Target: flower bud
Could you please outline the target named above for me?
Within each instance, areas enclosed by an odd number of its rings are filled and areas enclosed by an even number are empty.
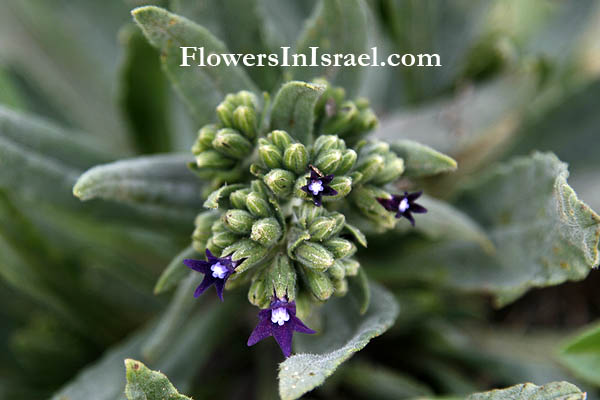
[[[271,296],[274,293],[277,298],[283,298],[287,296],[288,300],[294,300],[296,296],[296,280],[297,280],[295,268],[293,267],[292,263],[286,254],[281,253],[276,256],[270,269],[269,270],[269,274],[270,282],[272,282],[272,290],[270,290]]]
[[[276,243],[280,238],[282,234],[282,229],[280,225],[274,217],[270,217],[268,218],[264,218],[257,221],[252,225],[250,238],[256,242],[260,243],[261,245],[269,247]]]
[[[349,130],[352,126],[354,119],[358,117],[359,112],[353,101],[347,101],[342,104],[340,108],[334,117],[330,119],[326,120],[322,130],[325,134],[332,134],[338,132],[344,132]]]
[[[223,223],[221,218],[217,220],[216,220],[211,227],[211,229],[213,233],[220,232],[226,232],[228,231],[224,223]]]
[[[316,218],[310,225],[309,229],[309,233],[311,236],[311,240],[316,240],[321,241],[327,239],[340,232],[345,222],[345,218],[343,214],[335,213],[330,216],[324,216]]]
[[[225,128],[218,131],[212,143],[213,148],[220,153],[229,157],[237,159],[241,159],[248,155],[252,151],[252,146],[251,142],[236,131],[236,130],[229,128]]]
[[[304,242],[297,247],[294,251],[294,255],[299,262],[308,268],[320,271],[325,271],[332,265],[335,260],[333,254],[324,247],[316,243],[310,242]]]
[[[396,180],[401,176],[404,171],[404,163],[403,159],[398,157],[394,154],[390,153],[386,158],[384,167],[379,173],[374,176],[372,180],[373,184],[380,186],[387,184]]]
[[[248,299],[250,303],[260,308],[267,308],[271,302],[272,294],[270,291],[271,284],[270,286],[268,279],[269,279],[266,269],[263,269],[253,277],[248,293]]]
[[[345,270],[345,276],[356,276],[360,267],[360,263],[356,260],[352,258],[348,258],[341,260],[337,260],[340,264],[344,266]]]
[[[343,258],[351,256],[357,251],[357,249],[353,242],[339,237],[338,237],[327,240],[323,245],[337,258]]]
[[[199,213],[195,219],[194,223],[196,230],[194,233],[194,240],[199,240],[204,241],[208,240],[211,235],[211,227],[218,218],[217,213],[211,211]]]
[[[227,102],[227,97],[224,101],[219,104],[216,108],[216,112],[219,119],[222,125],[226,127],[233,127],[233,115],[234,107],[231,103]]]
[[[282,130],[273,130],[268,136],[271,142],[276,146],[283,152],[293,141],[290,135],[286,132]]]
[[[357,124],[354,128],[361,133],[370,131],[376,128],[379,122],[377,117],[375,113],[370,109],[362,110],[357,120]]]
[[[334,290],[334,294],[339,297],[342,297],[346,295],[348,291],[348,283],[346,279],[342,279],[340,280],[334,280],[333,282]]]
[[[294,187],[295,181],[295,175],[291,172],[286,170],[278,169],[272,169],[264,178],[264,182],[271,190],[276,195],[281,198],[287,197],[291,195]]]
[[[214,233],[212,236],[212,240],[215,245],[219,247],[224,248],[229,246],[234,243],[241,238],[235,234],[231,232],[217,232],[219,233]]]
[[[206,125],[199,130],[197,139],[192,148],[192,154],[197,155],[204,151],[212,148],[212,142],[214,139],[218,128],[214,124]]]
[[[327,270],[327,272],[331,277],[334,281],[340,280],[344,278],[345,276],[345,268],[343,264],[340,260],[336,260],[334,264]]]
[[[302,268],[303,276],[306,285],[312,294],[319,300],[324,301],[330,298],[334,291],[333,285],[330,279],[326,273],[309,268]]]
[[[299,143],[295,143],[288,146],[285,151],[283,157],[283,163],[285,168],[297,174],[302,174],[307,169],[308,159],[308,153],[306,148],[303,144]]]
[[[377,200],[377,198],[387,198],[391,197],[390,194],[383,190],[374,186],[369,185],[365,186],[359,185],[351,192],[350,200],[361,213],[375,223],[379,229],[379,230],[390,229],[394,227],[396,223],[396,219],[393,214],[387,211]]]
[[[236,105],[241,105],[249,107],[252,109],[258,109],[258,100],[256,96],[251,92],[246,90],[242,90],[234,95],[234,100]]]
[[[256,265],[261,262],[267,253],[268,249],[250,239],[243,239],[225,248],[222,252],[223,255],[232,255],[232,260],[237,261],[245,258],[246,260],[236,267],[236,274],[241,273]]]
[[[344,152],[341,160],[334,174],[339,175],[344,175],[353,168],[356,162],[357,158],[357,154],[353,149],[349,149]]]
[[[329,186],[338,192],[338,194],[333,196],[327,196],[322,199],[326,202],[329,201],[334,201],[345,197],[351,192],[352,188],[352,178],[345,176],[335,176]]]
[[[374,177],[382,171],[385,165],[385,161],[384,157],[378,154],[372,154],[358,161],[357,165],[356,170],[362,174],[362,178],[361,182],[365,183],[370,181]]]
[[[206,249],[210,250],[214,255],[220,255],[224,249],[214,244],[212,238],[208,240],[206,245]]]
[[[326,212],[324,208],[316,206],[312,203],[304,202],[296,209],[296,215],[301,226],[306,229],[310,226],[317,217],[322,216]]]
[[[344,149],[345,147],[344,143],[337,136],[333,135],[322,135],[317,138],[313,146],[313,156],[316,157],[325,151],[333,149]]]
[[[255,110],[247,106],[238,106],[233,113],[233,123],[234,127],[243,133],[247,138],[252,139],[256,137],[257,131],[257,125],[256,114]]]
[[[250,192],[246,198],[245,206],[252,215],[256,217],[267,217],[271,215],[271,209],[268,202],[264,198],[263,196],[256,192]]]
[[[282,151],[276,146],[270,143],[264,139],[260,139],[259,144],[258,151],[259,157],[266,167],[271,168],[280,168],[282,165]]]
[[[239,189],[235,191],[230,195],[229,199],[232,206],[237,209],[244,209],[246,206],[246,199],[249,193],[250,193],[250,189],[246,188],[244,189]]]
[[[321,151],[314,163],[316,167],[320,170],[325,174],[329,174],[335,172],[340,164],[342,160],[342,152],[339,150],[331,149],[333,150]]]
[[[255,220],[249,212],[243,210],[235,209],[231,209],[224,213],[222,217],[222,220],[226,228],[230,231],[234,233],[241,234],[247,234],[251,232],[252,226]]]
[[[213,150],[208,150],[202,152],[196,156],[196,164],[198,168],[204,168],[227,169],[233,167],[235,161],[229,158],[225,157],[217,151]]]

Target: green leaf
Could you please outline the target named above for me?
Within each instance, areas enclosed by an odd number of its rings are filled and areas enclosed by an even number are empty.
[[[315,105],[325,88],[323,85],[312,84],[296,81],[292,81],[283,85],[275,97],[271,115],[271,130],[277,129],[284,130],[297,140],[304,144],[308,144],[312,142],[313,138],[314,118],[315,119],[314,111]]]
[[[175,256],[164,271],[163,271],[156,284],[154,290],[155,295],[168,291],[178,284],[188,274],[189,270],[183,263],[183,259],[194,258],[198,258],[200,255],[190,246],[188,246]]]
[[[125,26],[119,34],[120,41],[125,49],[125,54],[120,73],[121,77],[120,81],[119,98],[121,107],[129,125],[132,141],[136,148],[143,153],[150,153],[167,152],[173,148],[169,134],[169,86],[166,78],[162,71],[158,52],[147,41],[139,28],[131,23]]]
[[[219,54],[230,53],[224,44],[203,27],[183,17],[171,13],[163,9],[151,5],[134,9],[132,15],[141,28],[150,43],[160,50],[163,68],[176,90],[186,103],[197,123],[201,124],[209,122],[213,119],[216,105],[222,101],[226,94],[243,90],[253,91],[261,97],[258,90],[240,66],[228,66],[223,62],[214,67],[198,67],[196,62],[191,62],[189,67],[182,66],[182,55],[180,47],[184,46],[193,47],[204,47],[206,55],[213,53]]]
[[[377,259],[377,254],[372,252],[369,261],[370,273],[381,274],[388,280],[427,280],[465,290],[488,292],[495,295],[498,304],[503,305],[517,298],[530,288],[556,285],[569,280],[580,280],[586,277],[591,269],[598,264],[598,241],[600,234],[600,217],[585,204],[581,202],[566,181],[568,175],[567,166],[551,154],[536,153],[529,157],[518,158],[510,163],[497,166],[469,186],[457,203],[484,228],[496,249],[494,254],[486,253],[478,243],[453,240],[432,244],[418,243],[404,247],[401,256],[394,255],[393,259]]]
[[[467,397],[467,400],[503,400],[507,399],[516,400],[585,400],[588,396],[574,385],[567,382],[553,382],[542,386],[538,386],[531,383],[520,384],[504,389],[498,389],[486,392],[473,394]]]
[[[391,146],[392,150],[400,157],[404,160],[404,165],[405,169],[403,175],[409,177],[419,177],[435,175],[440,173],[451,172],[457,170],[457,164],[455,160],[429,147],[410,140],[402,140],[394,142]]]
[[[301,35],[296,45],[295,52],[299,54],[305,54],[309,64],[311,51],[310,47],[318,47],[316,60],[320,60],[321,54],[326,53],[333,54],[338,53],[359,55],[366,52],[368,37],[366,6],[362,0],[323,0],[318,3],[312,16],[307,22]],[[342,86],[352,94],[357,90],[361,82],[361,77],[364,67],[358,66],[308,66],[304,67],[292,67],[291,69],[294,79],[309,81],[317,77],[324,77],[336,85]]]
[[[357,276],[348,276],[347,278],[349,286],[349,290],[355,294],[352,298],[358,306],[359,312],[362,316],[366,313],[369,308],[371,301],[371,288],[368,280],[367,275],[363,268],[359,268]]]
[[[125,359],[127,385],[124,392],[129,400],[191,400],[191,398],[180,394],[177,390],[171,383],[165,375],[157,371],[152,371],[140,362],[132,359]]]
[[[596,324],[575,337],[562,346],[559,353],[559,358],[563,364],[569,368],[576,376],[596,386],[600,386],[600,325]]]
[[[339,365],[366,346],[371,339],[380,335],[391,327],[398,314],[398,307],[392,295],[382,287],[373,283],[371,287],[373,295],[371,306],[366,314],[358,318],[354,309],[348,306],[347,299],[335,299],[329,300],[323,309],[325,316],[324,332],[316,337],[312,336],[307,340],[299,335],[296,344],[307,353],[293,355],[280,364],[279,377],[279,392],[282,400],[291,400],[296,399],[320,385],[334,372]]]
[[[201,206],[201,186],[198,179],[187,169],[186,163],[191,161],[191,156],[185,155],[173,155],[169,154],[139,157],[134,159],[122,160],[107,164],[94,167],[83,174],[73,188],[73,194],[84,201],[96,198],[121,202],[159,210],[167,214],[172,213],[188,215],[191,221]]]

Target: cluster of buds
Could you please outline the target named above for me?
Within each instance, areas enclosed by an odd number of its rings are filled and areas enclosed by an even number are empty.
[[[368,99],[364,98],[359,98],[355,100],[347,100],[344,88],[331,86],[326,80],[318,80],[314,82],[327,86],[316,107],[317,113],[317,119],[320,132],[327,135],[331,134],[335,134],[344,139],[348,145],[353,145],[357,142],[366,134],[376,128],[378,124],[378,119],[374,112],[370,107]]]
[[[217,106],[216,111],[219,123],[206,125],[199,130],[197,139],[192,148],[192,152],[195,157],[195,164],[191,167],[199,176],[210,179],[219,178],[218,184],[227,181],[234,180],[245,173],[246,167],[243,162],[253,152],[259,127],[259,104],[255,95],[247,91],[241,91],[235,94],[230,94]]]
[[[360,140],[361,135],[376,126],[377,120],[365,101],[346,101],[344,90],[329,86],[315,108],[316,117],[315,128],[320,134],[313,143],[301,143],[283,130],[273,130],[267,134],[258,131],[256,115],[256,98],[247,92],[230,95],[216,108],[220,124],[204,126],[193,149],[197,159],[197,170],[230,183],[232,171],[248,171],[256,177],[249,184],[223,184],[208,197],[205,207],[216,209],[198,215],[193,236],[194,249],[206,252],[206,260],[184,260],[186,266],[205,275],[194,295],[198,295],[214,285],[221,300],[224,288],[250,281],[248,300],[260,308],[259,323],[248,340],[248,346],[272,335],[287,357],[291,352],[292,332],[315,333],[298,318],[308,316],[313,305],[326,301],[332,296],[344,296],[349,289],[348,279],[359,274],[360,264],[354,257],[358,243],[366,247],[365,235],[347,219],[359,224],[368,223],[380,230],[392,228],[398,218],[406,218],[414,225],[413,214],[427,211],[415,202],[421,193],[390,194],[385,188],[400,177],[404,170],[404,162],[385,142]],[[209,159],[219,160],[210,166]],[[257,152],[252,151],[256,140]]]

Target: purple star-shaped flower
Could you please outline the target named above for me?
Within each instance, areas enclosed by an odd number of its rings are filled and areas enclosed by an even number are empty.
[[[300,188],[311,196],[312,196],[313,201],[316,206],[322,206],[322,196],[333,196],[339,194],[336,190],[330,187],[329,184],[333,179],[335,175],[325,175],[315,167],[313,165],[309,165],[309,169],[311,170],[310,177],[307,178],[307,185]]]
[[[206,249],[206,255],[207,261],[191,259],[184,259],[183,262],[186,266],[193,270],[204,274],[204,279],[194,292],[194,297],[198,297],[208,288],[214,284],[219,297],[223,302],[223,290],[227,280],[234,272],[235,268],[245,260],[244,259],[233,261],[230,255],[222,258],[218,258],[213,255],[210,250]]]
[[[284,299],[274,299],[271,303],[270,307],[259,312],[259,322],[248,339],[247,345],[251,346],[268,337],[273,336],[280,347],[285,357],[289,357],[291,353],[293,331],[304,333],[313,334],[317,332],[305,326],[303,322],[296,316],[296,306],[294,301],[289,302]]]
[[[415,225],[415,220],[411,213],[426,213],[428,209],[414,202],[422,195],[422,191],[411,193],[406,192],[402,195],[392,195],[392,199],[382,198],[377,198],[377,200],[385,209],[396,213],[396,218],[406,217],[414,227]]]

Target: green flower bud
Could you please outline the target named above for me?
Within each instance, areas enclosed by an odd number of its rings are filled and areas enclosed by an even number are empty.
[[[343,264],[340,260],[336,260],[336,261],[327,271],[328,273],[334,281],[338,281],[343,279],[345,276],[345,268]]]
[[[237,209],[244,209],[246,206],[246,201],[247,197],[250,192],[250,189],[246,188],[244,189],[239,189],[235,191],[230,195],[229,199],[232,206]]]
[[[375,113],[370,109],[362,110],[360,114],[356,124],[355,129],[361,133],[370,131],[376,128],[379,122],[377,117]]]
[[[270,193],[268,188],[262,181],[258,180],[253,180],[251,183],[251,192],[255,192],[265,199],[267,199]]]
[[[196,156],[196,164],[198,168],[204,168],[227,169],[233,167],[236,161],[226,157],[214,150],[208,150],[203,152]]]
[[[194,240],[197,240],[206,242],[210,238],[211,234],[211,227],[218,219],[218,214],[214,212],[210,211],[200,213],[195,219],[194,224],[196,229],[194,232]]]
[[[212,239],[213,243],[217,246],[223,248],[227,247],[231,245],[240,239],[241,238],[237,235],[231,232],[220,232],[213,234]]]
[[[222,221],[223,220],[219,219],[215,221],[212,226],[211,229],[213,233],[222,232],[228,232],[228,230],[225,225]]]
[[[323,152],[329,150],[337,150],[335,149],[341,150],[345,149],[345,145],[343,141],[340,140],[338,136],[332,135],[322,135],[317,138],[313,146],[313,156],[317,157]]]
[[[258,153],[260,158],[264,165],[271,169],[278,168],[282,167],[282,151],[276,146],[270,143],[264,139],[260,139],[259,142]]]
[[[197,139],[192,148],[192,154],[197,155],[204,151],[212,148],[212,142],[216,136],[217,128],[215,124],[206,125],[199,130]]]
[[[262,309],[267,308],[270,304],[272,296],[270,292],[271,285],[270,284],[268,274],[265,268],[258,273],[252,278],[252,282],[249,289],[248,294],[248,299],[250,303]]]
[[[356,253],[357,249],[353,242],[339,237],[338,237],[327,240],[323,245],[337,258],[343,258],[351,256]]]
[[[356,260],[352,258],[345,258],[347,259],[340,260],[336,260],[336,262],[338,262],[345,267],[345,276],[356,276],[360,267],[360,263]]]
[[[297,312],[296,316],[302,320],[304,320],[309,317],[313,308],[313,305],[315,302],[313,295],[307,290],[302,290],[298,292],[295,300],[296,304],[296,312]]]
[[[324,247],[316,243],[310,242],[304,242],[297,247],[294,251],[294,255],[298,262],[310,269],[314,269],[320,271],[325,271],[334,263],[335,259],[332,253]]]
[[[324,216],[316,218],[310,225],[309,229],[309,233],[311,236],[311,240],[316,240],[321,241],[329,238],[340,232],[345,222],[345,218],[343,214],[335,213],[330,216]]]
[[[330,279],[326,273],[309,268],[302,268],[303,276],[306,285],[312,294],[318,299],[322,301],[329,299],[334,292],[334,288],[332,283]]]
[[[345,176],[336,176],[329,185],[339,193],[334,196],[327,196],[323,197],[323,201],[325,202],[338,200],[348,195],[352,190],[352,178]]]
[[[212,143],[213,148],[220,153],[229,157],[237,159],[241,159],[247,156],[252,150],[252,143],[247,139],[235,130],[230,128],[225,128],[218,131]]]
[[[332,134],[338,132],[343,132],[347,131],[352,128],[353,120],[358,117],[359,111],[353,101],[347,101],[342,104],[340,108],[334,117],[330,119],[326,120],[322,130],[326,134]]]
[[[303,144],[299,143],[295,143],[288,146],[285,151],[283,157],[283,163],[285,168],[297,174],[301,174],[306,171],[308,163],[308,153],[306,148]]]
[[[316,167],[320,170],[325,174],[329,174],[335,172],[340,164],[342,160],[342,152],[339,150],[333,150],[321,151],[314,163]]]
[[[283,152],[293,141],[290,135],[286,132],[282,130],[274,130],[269,134],[269,138],[272,143],[276,146]]]
[[[251,232],[252,226],[255,220],[253,216],[249,212],[242,210],[236,209],[232,209],[225,212],[222,216],[222,221],[227,229],[233,233],[242,234],[247,234]]]
[[[270,292],[271,295],[275,294],[276,297],[281,298],[287,297],[290,301],[295,299],[296,295],[296,272],[291,261],[286,254],[281,253],[276,256],[270,269],[269,270],[269,277],[272,284],[272,288]]]
[[[228,127],[233,127],[233,115],[234,107],[231,103],[227,102],[227,97],[226,100],[220,103],[216,108],[216,112],[219,119],[223,126]]]
[[[289,197],[292,193],[294,188],[295,180],[295,175],[291,172],[286,170],[278,169],[272,169],[264,178],[264,182],[271,190],[276,195],[281,198]]]
[[[258,107],[258,100],[256,96],[251,92],[246,90],[242,90],[235,94],[235,100],[236,105],[243,105],[251,108],[252,109],[257,109]]]
[[[357,154],[353,149],[349,149],[344,152],[341,160],[334,174],[339,175],[344,175],[353,168],[356,162],[357,158]]]
[[[362,182],[368,182],[374,177],[382,171],[385,165],[385,161],[384,157],[378,154],[372,154],[358,161],[357,165],[356,170],[362,174]]]
[[[247,137],[251,139],[255,138],[257,133],[257,126],[256,113],[254,109],[247,106],[238,106],[233,113],[233,125]]]
[[[313,203],[303,202],[296,210],[296,216],[301,226],[306,229],[311,225],[316,218],[321,216],[325,214],[326,210],[322,207],[316,207]]]
[[[246,198],[245,206],[252,215],[256,217],[267,217],[271,215],[271,208],[268,202],[264,198],[263,196],[256,192],[250,192]]]
[[[268,247],[274,245],[281,237],[282,233],[282,229],[280,225],[276,219],[272,217],[264,218],[257,221],[252,225],[250,238],[264,246]]]
[[[231,254],[234,261],[240,260],[246,257],[246,260],[237,266],[235,274],[239,274],[260,263],[267,254],[268,250],[267,248],[250,239],[242,239],[226,248],[222,252],[223,256]]]
[[[346,279],[342,279],[340,280],[334,280],[333,282],[334,290],[334,294],[339,297],[342,297],[346,295],[348,291],[348,283]]]
[[[369,185],[365,186],[359,185],[351,192],[350,200],[361,213],[375,223],[379,231],[383,231],[394,227],[396,223],[396,219],[393,214],[387,211],[376,199],[379,198],[387,198],[391,197],[390,194],[383,190],[374,186]]]
[[[219,255],[222,253],[223,249],[215,244],[212,239],[207,240],[206,249],[210,250],[214,255]]]

